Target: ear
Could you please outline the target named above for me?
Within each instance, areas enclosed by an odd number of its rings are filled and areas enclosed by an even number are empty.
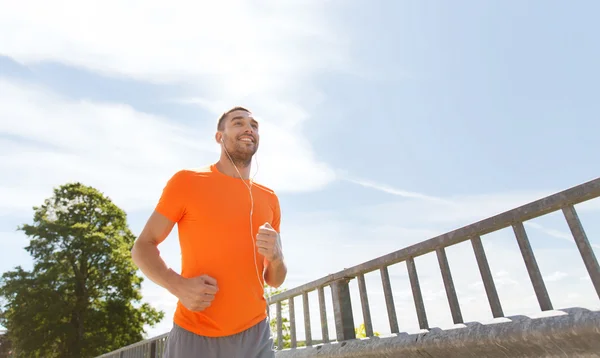
[[[215,135],[215,138],[216,142],[220,144],[222,139],[222,133],[219,131],[217,131]]]

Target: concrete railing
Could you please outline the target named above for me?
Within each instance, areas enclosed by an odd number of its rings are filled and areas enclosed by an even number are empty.
[[[136,343],[102,355],[96,358],[157,358],[162,357],[168,334],[167,332],[165,334],[142,341]]]
[[[600,196],[600,177],[591,181],[447,233],[338,272],[270,297],[268,305],[275,305],[277,327],[276,342],[278,357],[322,356],[341,357],[363,357],[402,353],[407,357],[422,357],[487,356],[484,350],[476,350],[485,342],[491,343],[486,349],[496,349],[502,357],[509,352],[523,356],[554,356],[550,353],[553,349],[563,356],[567,352],[572,356],[600,350],[600,312],[577,309],[558,312],[553,316],[534,320],[521,317],[513,318],[503,325],[485,325],[468,323],[463,331],[430,329],[423,299],[415,258],[435,252],[445,289],[447,300],[454,324],[464,324],[461,310],[446,253],[446,248],[466,241],[470,241],[494,319],[504,317],[504,312],[480,237],[507,228],[512,228],[541,311],[554,311],[553,305],[529,241],[524,225],[526,221],[558,211],[562,211],[597,295],[600,297],[600,268],[574,206]],[[411,335],[400,333],[388,267],[401,263],[406,264],[419,327],[428,332]],[[375,271],[380,273],[390,330],[393,335],[386,338],[375,337],[365,279],[365,275]],[[163,335],[110,353],[101,357],[157,357],[167,336]],[[357,278],[360,301],[367,339],[356,339],[354,314],[352,309],[349,281]],[[315,347],[313,342],[309,306],[309,293],[316,291],[318,295],[322,344]],[[336,339],[329,338],[328,317],[325,301],[325,290],[328,286],[331,290]],[[304,326],[305,335],[302,348],[298,348],[297,329],[298,320],[295,316],[296,299],[301,297],[304,314],[300,323]],[[283,320],[282,307],[287,301],[291,349],[283,349]],[[521,350],[512,351],[502,345],[510,343]],[[546,355],[534,355],[544,351]]]

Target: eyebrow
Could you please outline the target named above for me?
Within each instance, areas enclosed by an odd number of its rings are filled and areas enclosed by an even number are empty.
[[[243,116],[236,116],[232,118],[231,117],[231,121],[233,121],[241,119],[247,118],[249,117]],[[254,124],[258,125],[258,123],[255,119],[250,117],[250,119]]]

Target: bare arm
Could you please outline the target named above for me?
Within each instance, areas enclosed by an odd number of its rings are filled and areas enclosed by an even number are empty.
[[[168,290],[177,297],[177,288],[182,278],[179,274],[169,268],[161,257],[157,246],[164,241],[171,231],[175,223],[170,220],[158,212],[154,211],[148,220],[144,228],[138,238],[135,242],[131,252],[133,261],[148,278],[157,284]]]
[[[264,276],[265,281],[268,285],[272,287],[277,288],[282,285],[285,280],[287,273],[287,267],[284,260],[283,256],[279,257],[281,258],[270,261],[265,260],[266,268]]]

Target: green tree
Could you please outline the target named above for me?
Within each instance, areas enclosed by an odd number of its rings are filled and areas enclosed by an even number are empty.
[[[12,344],[19,357],[93,357],[143,339],[144,325],[154,325],[162,319],[164,314],[141,302],[141,286],[142,278],[136,275],[136,268],[130,258],[130,253],[135,237],[128,227],[125,212],[115,205],[110,199],[94,188],[77,183],[69,183],[54,189],[54,195],[44,201],[43,205],[34,208],[33,223],[19,227],[31,240],[25,249],[32,257],[35,264],[30,272],[19,266],[12,271],[4,273],[0,282],[0,296],[4,301],[0,322],[9,332]]]
[[[4,332],[0,331],[0,358],[7,358],[11,357],[12,348],[10,339],[7,333],[8,332]]]

